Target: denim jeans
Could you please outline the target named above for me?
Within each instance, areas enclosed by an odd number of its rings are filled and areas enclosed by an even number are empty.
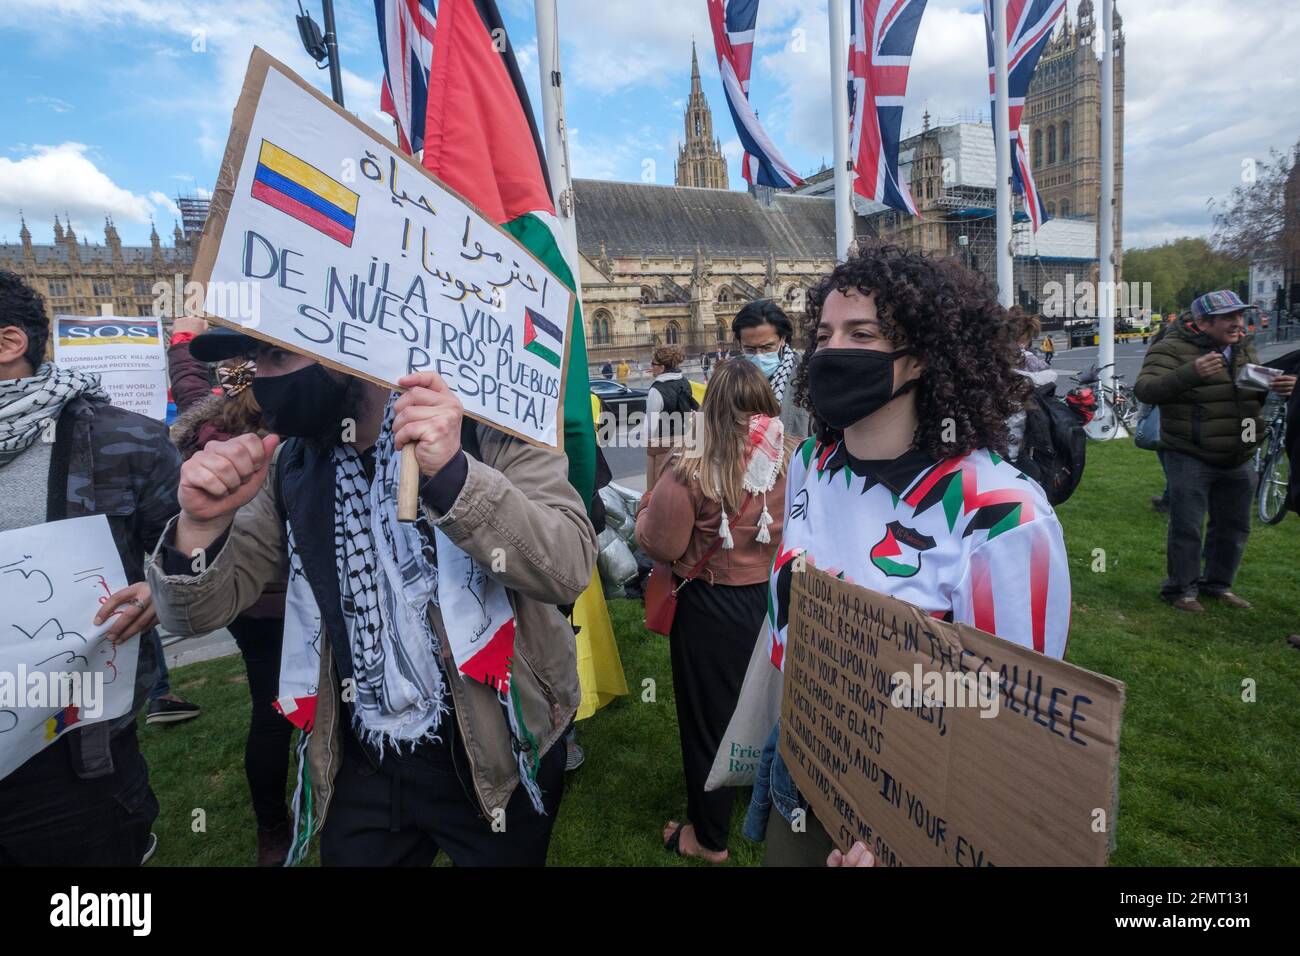
[[[1190,455],[1167,450],[1164,454],[1170,492],[1167,550],[1167,579],[1161,589],[1162,597],[1170,600],[1202,594],[1215,595],[1230,590],[1243,556],[1250,531],[1250,513],[1254,484],[1254,472],[1250,461],[1231,467],[1210,465]],[[1208,513],[1208,527],[1202,541],[1202,525]]]
[[[158,677],[148,693],[148,701],[151,703],[170,693],[169,673],[165,661],[165,656],[160,633],[156,627],[140,637],[142,641],[149,641],[153,644],[158,666]]]

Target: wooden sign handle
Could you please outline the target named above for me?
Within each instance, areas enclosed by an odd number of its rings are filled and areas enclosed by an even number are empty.
[[[419,512],[418,497],[420,472],[414,443],[407,443],[400,452],[400,465],[397,514],[399,521],[411,522],[416,520]]]

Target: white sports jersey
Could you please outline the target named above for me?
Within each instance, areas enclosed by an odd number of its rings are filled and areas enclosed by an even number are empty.
[[[773,664],[782,667],[788,621],[791,561],[802,552],[811,566],[917,606],[936,617],[969,625],[1056,658],[1064,656],[1071,609],[1069,571],[1061,527],[1041,488],[1000,457],[983,449],[938,463],[916,449],[892,461],[864,462],[852,458],[841,441],[827,446],[810,437],[798,448],[789,465],[783,542],[774,563],[769,590],[770,653]]]

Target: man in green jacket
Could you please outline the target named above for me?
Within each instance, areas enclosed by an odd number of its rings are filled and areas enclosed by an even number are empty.
[[[1247,306],[1232,291],[1216,291],[1194,300],[1190,318],[1172,323],[1163,338],[1149,349],[1134,389],[1139,400],[1161,407],[1161,445],[1170,489],[1166,579],[1160,596],[1180,611],[1203,612],[1198,597],[1216,598],[1235,608],[1249,608],[1251,604],[1230,591],[1249,536],[1254,473],[1250,460],[1263,426],[1260,416],[1265,390],[1237,382],[1245,364],[1259,364],[1253,345],[1244,339],[1243,313]],[[1296,376],[1280,375],[1273,379],[1271,389],[1284,397],[1292,393]],[[1206,539],[1202,547],[1202,526],[1208,512],[1209,521]]]

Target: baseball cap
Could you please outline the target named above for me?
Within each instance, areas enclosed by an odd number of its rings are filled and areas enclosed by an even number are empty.
[[[213,363],[251,354],[262,343],[259,339],[226,327],[213,327],[195,337],[190,343],[190,353],[194,358],[206,363]]]
[[[1191,308],[1192,315],[1194,320],[1209,316],[1224,315],[1242,311],[1249,307],[1239,297],[1236,293],[1230,290],[1221,290],[1204,294],[1193,301]]]

